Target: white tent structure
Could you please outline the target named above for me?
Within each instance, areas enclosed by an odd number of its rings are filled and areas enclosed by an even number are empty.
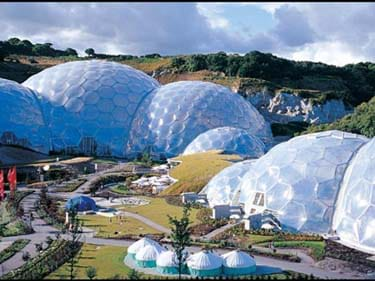
[[[161,273],[164,274],[178,274],[178,264],[177,257],[174,251],[165,251],[161,253],[158,257],[156,261],[157,270]]]
[[[235,251],[232,251],[222,255],[223,261],[223,272],[226,276],[230,276],[245,275],[254,273],[256,269],[256,264],[254,259],[248,254],[242,251],[238,250],[233,250]]]
[[[135,258],[136,254],[137,253],[143,248],[149,245],[153,245],[161,249],[163,249],[161,245],[160,247],[160,244],[149,238],[145,237],[135,242],[131,245],[129,246],[127,251],[127,255],[133,259]]]
[[[137,265],[140,267],[146,268],[151,267],[156,267],[156,261],[159,255],[165,251],[165,249],[159,245],[147,245],[141,249],[136,253],[135,258]]]
[[[222,262],[223,264],[222,258],[218,255],[212,252],[207,250],[203,250],[191,256],[187,260],[187,264],[190,274],[195,277],[219,276],[221,275],[222,271]]]

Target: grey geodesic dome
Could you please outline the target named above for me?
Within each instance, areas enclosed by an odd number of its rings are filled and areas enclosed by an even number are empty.
[[[26,88],[16,82],[4,79],[0,79],[0,103],[2,106],[0,113],[0,144],[17,145],[33,149],[40,152],[48,153],[49,149],[49,136],[40,105],[40,101],[32,90]]]
[[[209,205],[211,208],[217,205],[238,205],[239,198],[240,194],[240,187],[243,177],[250,168],[254,160],[246,160],[234,164],[226,168],[220,172],[209,181],[207,185],[203,188],[200,194],[206,194]]]
[[[212,150],[221,150],[225,153],[237,154],[243,157],[250,158],[257,158],[263,155],[265,151],[265,146],[263,142],[257,137],[252,135],[243,129],[230,127],[220,127],[218,128],[212,129],[198,135],[185,149],[183,154],[185,155]]]
[[[50,131],[53,149],[57,151],[77,152],[86,154],[124,156],[124,151],[133,118],[138,107],[144,98],[153,90],[159,86],[158,82],[144,73],[128,66],[117,63],[97,60],[89,60],[64,63],[47,69],[31,77],[22,84],[38,92],[43,99],[42,104],[48,127]]]
[[[360,148],[348,167],[337,199],[333,221],[332,229],[336,231],[342,243],[366,252],[375,253],[375,137],[372,140]]]
[[[178,155],[183,152],[186,147],[195,137],[204,132],[211,129],[228,126],[243,129],[249,133],[265,141],[269,141],[272,137],[270,126],[253,106],[239,95],[233,93],[225,87],[210,82],[192,81],[181,81],[162,86],[146,97],[137,113],[132,126],[128,148],[129,152],[139,152],[149,148],[156,153],[163,154],[167,157]]]
[[[266,154],[257,160],[248,172],[244,175],[242,180],[240,202],[245,203],[245,213],[249,214],[267,209],[273,212],[284,228],[305,232],[326,233],[330,230],[335,200],[346,168],[352,156],[360,146],[367,142],[367,138],[354,134],[337,131],[328,131],[324,132],[299,136],[275,146]]]

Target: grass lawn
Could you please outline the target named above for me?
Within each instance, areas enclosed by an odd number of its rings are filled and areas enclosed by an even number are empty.
[[[95,267],[97,271],[97,275],[96,279],[107,279],[112,277],[117,274],[121,276],[121,278],[126,278],[130,268],[126,266],[123,262],[123,260],[126,254],[126,248],[124,247],[102,245],[84,244],[81,250],[78,254],[77,264],[76,266],[77,270],[75,279],[88,279],[86,275],[86,268],[90,266]],[[45,278],[47,279],[69,279],[68,266],[69,265],[65,264]],[[151,277],[153,276],[144,274],[142,277]]]
[[[112,222],[110,222],[110,218],[99,215],[84,215],[80,217],[84,223],[84,227],[88,227],[97,231],[96,237],[107,238],[113,238],[120,237],[124,235],[128,235],[151,234],[158,234],[158,231],[139,221],[133,218],[127,217],[123,217],[122,225],[120,220],[115,217],[112,217]],[[114,233],[117,232],[117,234]]]
[[[131,192],[128,187],[124,184],[119,184],[115,186],[110,188],[111,191],[119,194],[124,195],[132,194],[132,190]]]
[[[310,250],[311,255],[315,260],[319,260],[323,259],[325,251],[325,242],[323,241],[275,241],[273,245],[277,248],[306,248]],[[265,246],[269,245],[266,243],[262,244],[259,245]]]
[[[262,235],[250,234],[249,236],[248,234],[249,242],[252,244],[258,244],[266,242],[271,241],[274,239],[274,236],[268,235]]]
[[[113,159],[97,158],[92,161],[93,163],[104,164],[118,164],[118,161],[117,161]]]
[[[178,195],[184,192],[199,192],[207,184],[209,180],[222,170],[231,165],[230,160],[240,160],[241,158],[236,155],[230,155],[222,154],[218,151],[208,151],[210,152],[199,153],[178,157],[177,159],[183,162],[170,171],[170,175],[174,178],[178,179],[178,181],[170,187],[164,190],[160,195]]]
[[[146,205],[138,206],[129,206],[129,205],[118,208],[125,211],[133,212],[148,218],[153,221],[168,228],[170,227],[168,218],[167,214],[168,215],[179,217],[182,217],[183,207],[168,204],[164,198],[159,198],[143,197],[139,197],[150,201],[150,203]],[[192,223],[197,223],[196,215],[198,211],[197,209],[191,209],[190,220],[191,218]]]

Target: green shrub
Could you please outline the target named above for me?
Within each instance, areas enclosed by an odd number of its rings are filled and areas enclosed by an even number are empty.
[[[12,257],[14,255],[25,247],[30,241],[29,239],[19,239],[15,241],[11,244],[11,245],[0,252],[0,264]]]

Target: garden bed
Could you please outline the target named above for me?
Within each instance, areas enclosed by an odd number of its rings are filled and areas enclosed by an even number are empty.
[[[70,245],[72,242],[65,240],[54,240],[47,249],[32,259],[28,261],[20,267],[0,277],[0,279],[8,280],[31,279],[41,279],[48,275],[59,267],[67,261],[68,261],[71,256],[76,254],[80,249],[82,245],[82,242],[77,242],[77,248],[76,246],[72,252]]]
[[[29,239],[19,239],[15,241],[9,246],[2,251],[0,253],[0,264],[1,264],[13,256],[25,247],[30,241]]]

